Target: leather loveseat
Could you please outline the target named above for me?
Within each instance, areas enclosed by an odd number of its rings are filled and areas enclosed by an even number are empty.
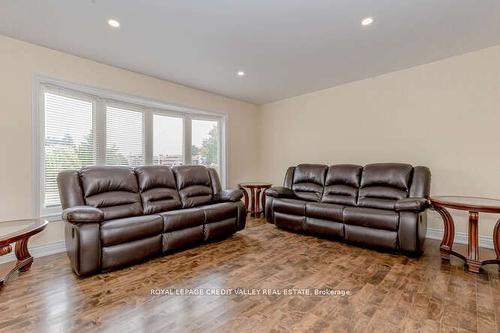
[[[241,202],[242,194],[241,190],[222,190],[216,170],[202,166],[181,166],[172,168],[164,166],[145,166],[136,168],[92,166],[77,170],[62,171],[58,176],[58,183],[63,212],[62,216],[65,223],[66,248],[74,271],[77,275],[86,275],[102,271],[106,271],[147,258],[215,239],[226,237],[245,227],[246,217],[245,205]]]
[[[265,213],[267,221],[281,228],[338,238],[350,242],[405,252],[418,255],[422,252],[426,233],[427,223],[426,211],[430,189],[430,171],[426,167],[395,163],[380,163],[363,166],[353,165],[331,165],[303,164],[287,169],[283,187],[274,187],[265,191],[266,198]]]

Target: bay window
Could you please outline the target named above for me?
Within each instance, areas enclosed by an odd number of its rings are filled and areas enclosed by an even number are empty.
[[[174,166],[186,164],[199,164],[216,168],[225,183],[224,146],[224,134],[225,119],[223,115],[209,113],[137,98],[70,84],[57,85],[50,83],[38,82],[39,104],[34,110],[34,120],[39,123],[35,130],[36,143],[35,158],[36,162],[35,175],[39,180],[35,186],[36,213],[40,216],[58,215],[61,211],[56,179],[59,172],[66,169],[77,169],[92,165],[113,165],[134,167],[141,165],[161,165]]]

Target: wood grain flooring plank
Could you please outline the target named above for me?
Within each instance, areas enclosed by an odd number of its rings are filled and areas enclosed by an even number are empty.
[[[0,332],[265,332],[498,332],[500,327],[500,280],[497,266],[492,265],[479,275],[466,272],[461,261],[452,259],[451,263],[441,262],[438,241],[427,240],[423,257],[413,258],[391,253],[380,252],[340,242],[280,230],[261,219],[249,219],[247,228],[228,239],[175,253],[115,271],[80,279],[72,273],[65,253],[36,259],[30,271],[13,277],[0,293]],[[180,296],[151,294],[151,290],[170,289],[178,290],[189,288],[201,290],[241,288],[250,289],[316,288],[343,291],[351,294],[342,296],[269,295],[247,296]]]

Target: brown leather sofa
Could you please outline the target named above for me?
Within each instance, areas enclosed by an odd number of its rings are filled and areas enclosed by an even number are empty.
[[[145,166],[136,168],[92,166],[77,171],[71,170],[61,172],[58,176],[58,183],[63,212],[62,216],[65,223],[66,248],[74,271],[77,275],[87,275],[98,272],[111,270],[121,266],[147,258],[201,243],[226,237],[245,227],[246,219],[246,210],[241,200],[243,193],[239,190],[222,190],[217,172],[213,169],[202,166],[183,166],[170,168],[165,166]]]
[[[380,163],[363,166],[353,165],[331,165],[303,164],[287,169],[283,187],[274,187],[266,190],[266,220],[281,228],[338,238],[351,242],[370,246],[402,251],[411,254],[422,254],[427,225],[426,211],[430,189],[431,174],[428,168],[420,166],[413,167],[407,164],[391,163]]]

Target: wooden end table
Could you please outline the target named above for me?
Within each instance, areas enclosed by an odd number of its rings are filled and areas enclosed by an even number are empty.
[[[482,265],[491,264],[500,264],[500,220],[498,220],[494,228],[493,235],[494,248],[496,255],[496,259],[484,260],[480,260],[479,255],[478,229],[479,215],[480,212],[489,213],[500,213],[500,200],[474,197],[450,196],[439,196],[430,198],[432,208],[438,212],[442,218],[444,223],[444,233],[440,248],[441,258],[449,261],[451,254],[465,261],[468,267],[468,271],[479,273]],[[467,211],[469,212],[468,241],[468,246],[467,257],[452,250],[455,233],[455,227],[453,219],[447,208],[452,209]]]
[[[265,204],[265,198],[264,191],[273,185],[269,183],[247,182],[249,183],[242,183],[238,184],[239,189],[243,191],[244,196],[245,206],[250,215],[256,217],[260,217],[260,214],[264,212]],[[250,201],[249,196],[248,191],[250,194]]]
[[[30,237],[44,230],[48,222],[47,220],[22,220],[18,221],[4,222],[15,224],[15,227],[19,226],[18,230],[4,236],[0,236],[0,256],[6,255],[12,251],[12,244],[15,243],[15,254],[17,261],[10,264],[5,264],[6,267],[0,269],[0,290],[11,274],[17,271],[24,272],[30,270],[33,260],[33,258],[28,250],[28,242]]]

